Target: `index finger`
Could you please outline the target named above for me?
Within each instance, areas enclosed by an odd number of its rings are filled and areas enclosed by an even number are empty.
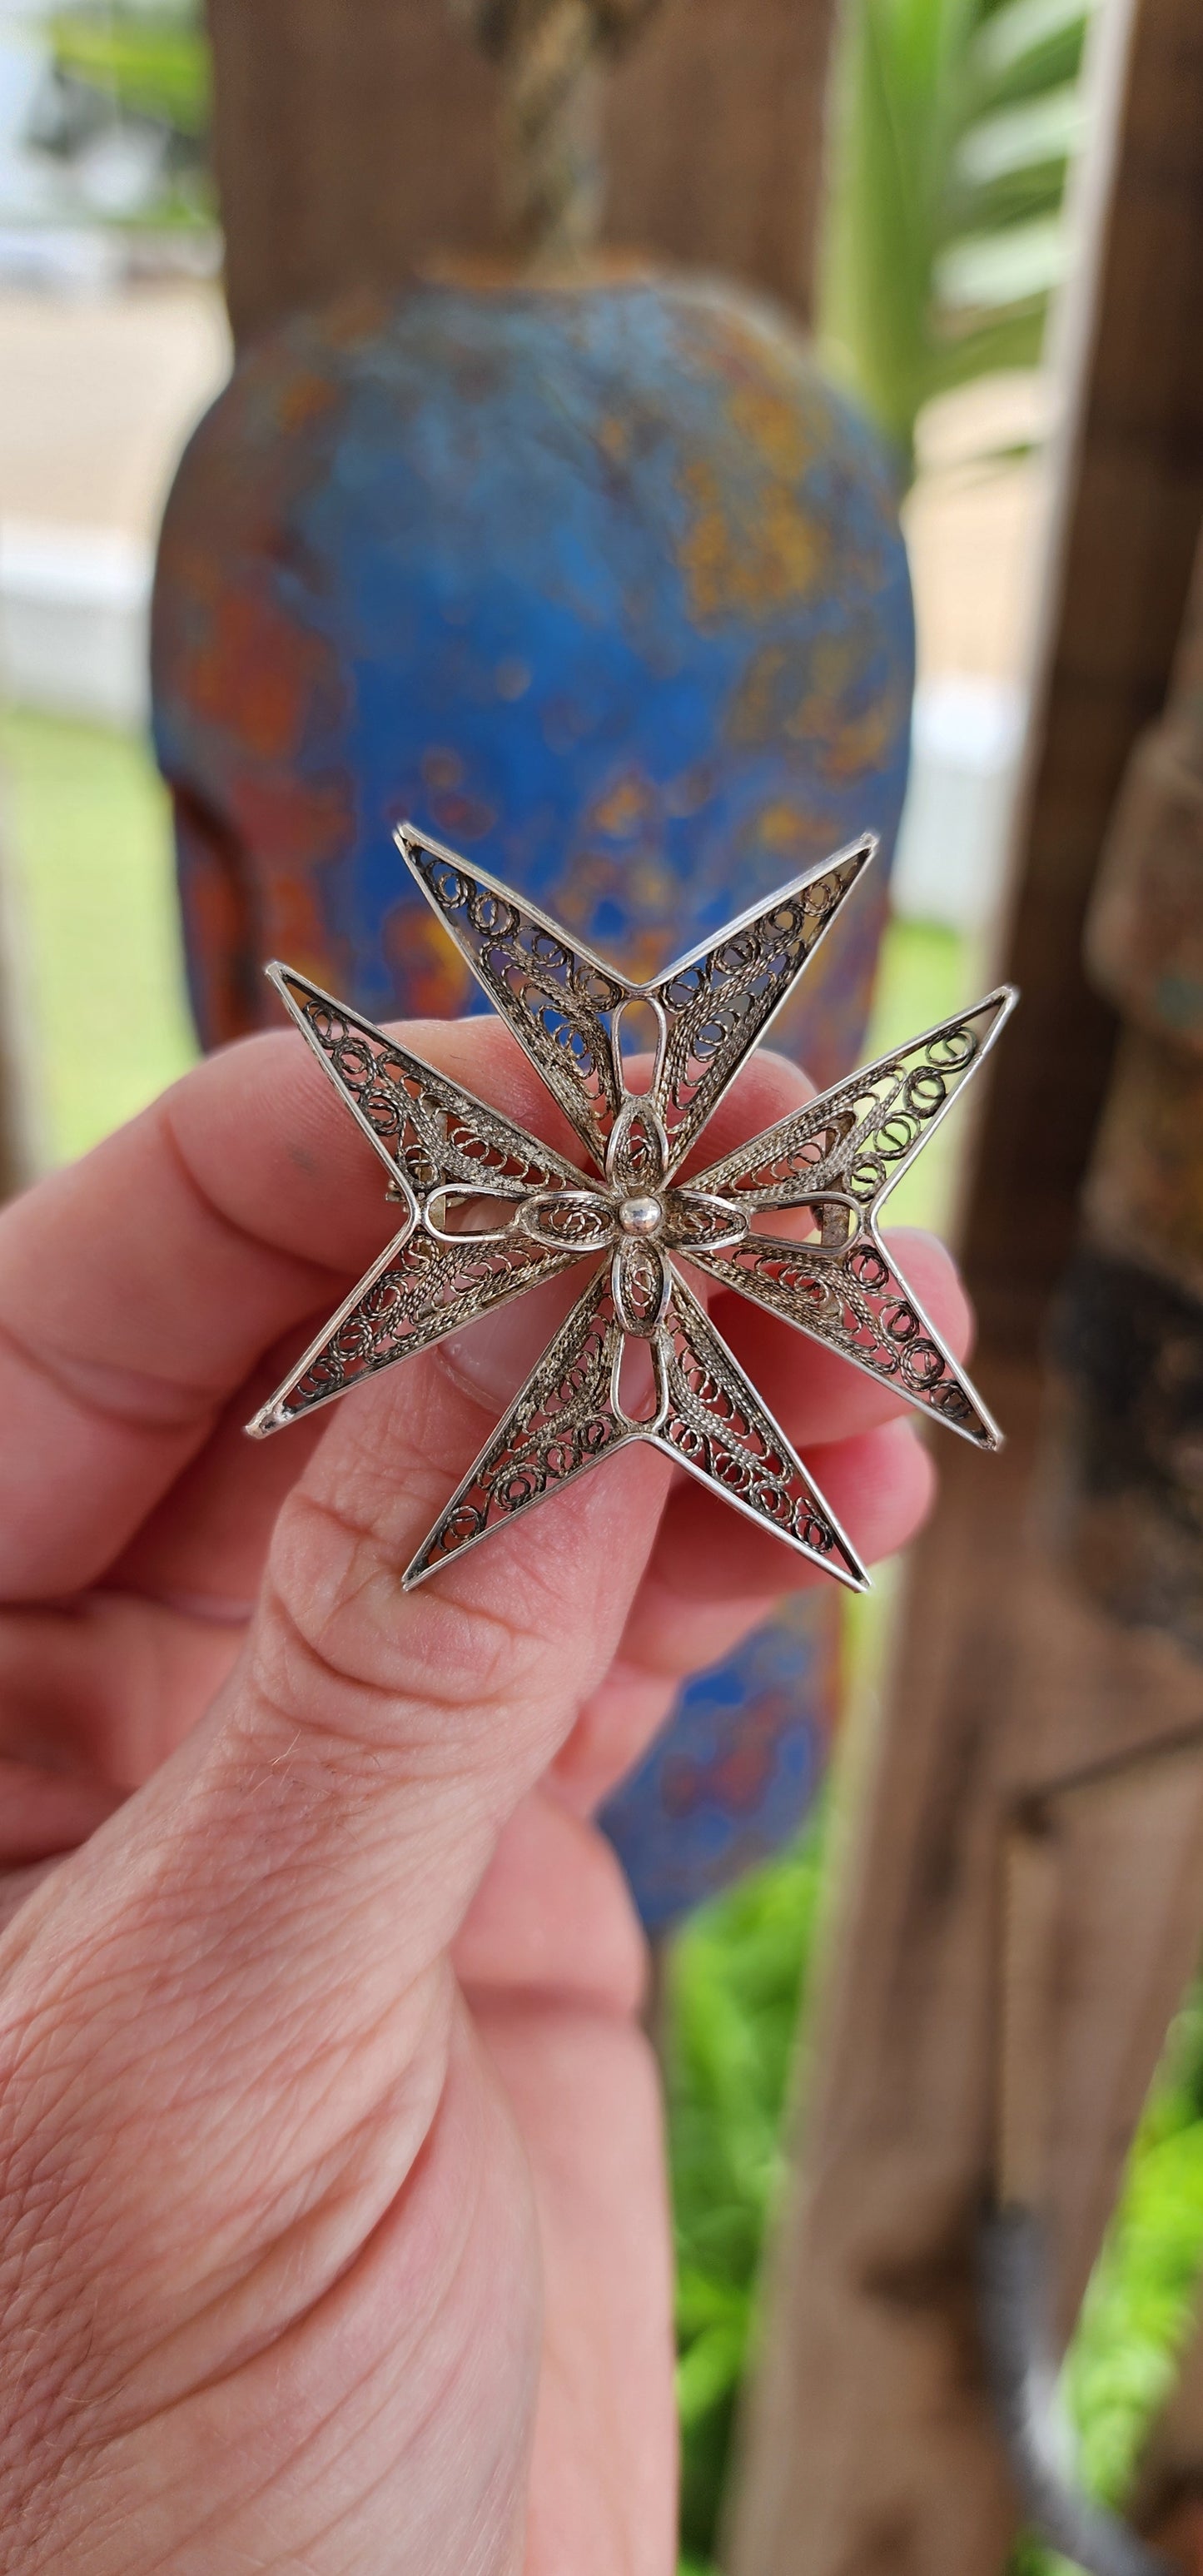
[[[197,1066],[147,1111],[70,1168],[50,1176],[5,1211],[0,1228],[0,1593],[12,1600],[75,1591],[97,1580],[206,1440],[230,1398],[274,1341],[336,1299],[395,1231],[399,1217],[384,1199],[378,1161],[298,1036],[282,1031],[247,1040]],[[501,1099],[522,1097],[518,1115],[539,1115],[539,1086],[505,1033],[482,1022],[417,1029],[418,1042]]]
[[[381,1194],[379,1162],[298,1035],[282,1031],[244,1041],[195,1068],[154,1106],[69,1169],[51,1176],[4,1212],[0,1238],[0,1596],[19,1601],[76,1592],[99,1580],[199,1451],[265,1351],[338,1298],[388,1240],[398,1221]],[[508,1032],[486,1019],[406,1028],[406,1042],[574,1160],[581,1149]],[[748,1071],[721,1114],[732,1140],[778,1114],[801,1087],[795,1071],[768,1056]]]

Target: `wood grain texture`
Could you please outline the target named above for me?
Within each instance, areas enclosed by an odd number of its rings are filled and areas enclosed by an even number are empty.
[[[208,0],[215,73],[215,158],[227,247],[227,291],[236,333],[243,340],[288,311],[357,285],[396,287],[425,261],[443,254],[497,254],[503,247],[496,176],[499,77],[455,24],[441,0]],[[723,271],[780,298],[806,319],[811,304],[824,97],[834,0],[666,0],[662,11],[606,84],[603,133],[610,180],[603,246]]]
[[[1132,1023],[1096,1158],[1090,1201],[1091,1226],[1105,1239],[1139,1244],[1140,1255],[1190,1290],[1197,1345],[1203,1287],[1203,877],[1203,544],[1196,559],[1193,591],[1164,722],[1147,736],[1134,760],[1112,831],[1101,900],[1094,909],[1092,955],[1096,971]],[[1177,2385],[1150,2437],[1137,2479],[1131,2512],[1140,2530],[1191,2576],[1203,2576],[1203,2303],[1197,2299],[1194,2330]],[[1185,1575],[1197,1610],[1201,1579],[1197,1537]],[[1176,1376],[1183,1335],[1180,1320],[1162,1377]],[[1177,1162],[1179,1187],[1165,1185]],[[1184,1409],[1175,1384],[1179,1422]]]
[[[1132,2522],[1187,2576],[1203,2576],[1203,2332],[1197,2329],[1188,2350],[1174,2394],[1154,2428],[1140,2466],[1130,2506]]]
[[[1099,218],[1095,259],[1067,323],[1079,370],[1079,393],[1069,421],[1065,480],[1047,591],[1028,775],[1018,821],[1015,901],[1007,937],[1006,970],[1024,996],[1012,1044],[1001,1055],[982,1118],[977,1186],[971,1191],[963,1249],[986,1324],[1004,1349],[1031,1351],[1076,1231],[1076,1193],[1110,1067],[1115,1019],[1087,982],[1082,955],[1084,920],[1108,818],[1136,737],[1159,711],[1166,693],[1203,505],[1203,20],[1196,0],[1143,0],[1130,11],[1120,0],[1106,32],[1118,56],[1125,16],[1133,21],[1121,128],[1111,170],[1098,173]]]

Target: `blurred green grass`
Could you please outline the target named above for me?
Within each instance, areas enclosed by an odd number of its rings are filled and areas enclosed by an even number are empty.
[[[195,1059],[196,1047],[187,1007],[175,903],[167,799],[144,744],[116,732],[10,708],[0,711],[0,808],[14,901],[35,1056],[35,1145],[48,1163],[72,1159],[139,1109]]]

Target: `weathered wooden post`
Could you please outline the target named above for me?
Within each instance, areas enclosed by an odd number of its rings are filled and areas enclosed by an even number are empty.
[[[1017,2158],[1049,2227],[1055,2329],[1066,2334],[1097,2248],[1141,2102],[1203,1924],[1203,1761],[1196,1752],[1200,1665],[1183,1627],[1116,1615],[1083,1564],[1102,1522],[1064,1511],[1064,1443],[1048,1416],[1041,1336],[1079,1228],[1079,1194],[1112,1064],[1116,1021],[1087,981],[1083,936],[1102,843],[1130,753],[1165,699],[1203,506],[1203,25],[1194,0],[1131,0],[1104,20],[1092,255],[1070,321],[1072,397],[1005,967],[1025,997],[983,1116],[963,1240],[982,1322],[978,1380],[1010,1437],[999,1463],[946,1458],[940,1507],[914,1563],[895,1670],[858,1818],[804,2118],[801,2160],[767,2289],[763,2371],[751,2406],[725,2559],[734,2576],[984,2576],[1003,2562],[1018,2506],[986,2388],[975,2267],[979,2216]],[[1000,2009],[1008,1990],[1003,1858],[1025,1814],[1051,1838],[1043,1956],[1052,1982],[1027,2027],[1045,2034],[1024,2082]],[[997,2136],[1003,2070],[1032,2120]]]
[[[236,334],[242,342],[284,315],[359,286],[398,289],[431,257],[496,255],[508,249],[505,213],[496,189],[494,140],[502,77],[439,0],[253,0],[207,0],[215,67],[215,156],[226,242],[226,287]],[[655,22],[616,65],[599,104],[608,185],[600,216],[600,247],[715,271],[775,297],[806,321],[811,314],[832,0],[665,0]]]
[[[1097,978],[1126,1021],[1087,1192],[1089,1236],[1074,1282],[1078,1363],[1069,1386],[1064,1507],[1084,1578],[1107,1591],[1128,1616],[1161,1627],[1203,1657],[1203,988],[1203,545],[1165,716],[1137,745],[1115,818],[1093,911],[1091,954]],[[1197,2337],[1164,2418],[1152,2435],[1132,2504],[1138,2524],[1191,2576],[1203,2569],[1203,2337]],[[1104,1413],[1096,1400],[1099,1383],[1120,1395]]]

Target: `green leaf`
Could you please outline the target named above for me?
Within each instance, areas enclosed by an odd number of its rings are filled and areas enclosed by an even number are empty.
[[[1086,136],[1086,107],[1078,85],[1070,83],[976,121],[963,133],[952,160],[956,177],[972,186],[987,186],[1000,179],[1047,163],[1065,163],[1081,148]]]
[[[1044,0],[1005,0],[984,19],[968,50],[968,81],[979,108],[1041,93],[1048,88],[1078,79],[1090,17],[1097,0]]]
[[[747,2322],[740,2328],[732,2324],[711,2327],[695,2338],[677,2366],[677,2404],[682,2431],[687,2431],[714,2408],[715,2404],[738,2387],[747,2354]]]
[[[1016,305],[1047,294],[1066,274],[1068,246],[1063,222],[1055,218],[964,238],[946,249],[934,264],[933,281],[939,304],[946,314],[975,313]]]
[[[928,399],[996,365],[1037,363],[1047,300],[1065,273],[1066,241],[1060,221],[1067,171],[1082,145],[1086,115],[1077,77],[1088,8],[1078,0],[1009,0],[991,9],[985,0],[845,0],[837,49],[831,167],[821,258],[820,329],[823,352],[892,442],[904,478],[911,470],[916,415]]]
[[[931,381],[933,393],[950,392],[963,385],[1000,372],[1034,368],[1040,362],[1045,326],[1046,304],[1038,299],[1029,308],[1016,310],[948,336],[933,357]]]
[[[987,230],[1000,231],[1013,225],[1059,214],[1068,168],[1085,139],[1085,107],[1079,91],[1070,84],[1042,98],[1030,100],[972,124],[963,135],[954,157],[948,193],[948,223],[950,237]]]

